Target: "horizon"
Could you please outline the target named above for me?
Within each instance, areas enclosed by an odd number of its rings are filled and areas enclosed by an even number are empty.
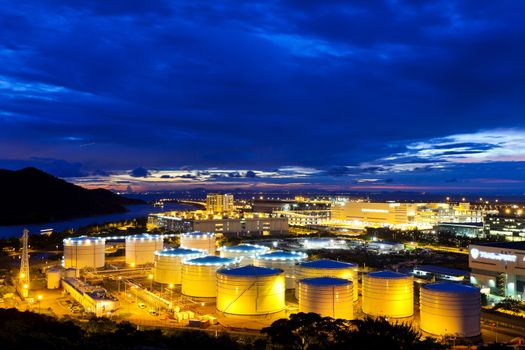
[[[525,8],[525,3],[470,3],[462,1],[431,1],[420,4],[408,1],[356,2],[295,1],[253,2],[104,2],[74,3],[59,0],[16,3],[0,7],[0,21],[4,29],[0,35],[0,94],[4,102],[0,108],[0,168],[13,170],[32,166],[84,187],[136,192],[184,190],[203,187],[211,190],[395,192],[523,196],[525,192],[525,65],[525,25],[519,15]]]

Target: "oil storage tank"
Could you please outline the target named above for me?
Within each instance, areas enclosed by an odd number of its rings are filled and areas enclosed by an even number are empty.
[[[154,259],[154,252],[163,249],[163,239],[161,235],[140,234],[126,237],[125,242],[125,254],[126,264],[127,264],[133,267],[150,263],[153,263]]]
[[[61,280],[61,275],[62,273],[60,268],[54,267],[47,270],[47,288],[50,289],[56,289],[60,288]]]
[[[364,313],[373,316],[380,316],[398,318],[408,317],[413,315],[414,309],[414,304],[413,300],[414,296],[413,277],[408,275],[391,271],[378,271],[369,273],[363,277],[362,286],[362,309]]]
[[[305,261],[308,257],[306,253],[290,251],[274,251],[267,253],[261,254],[256,256],[254,260],[254,265],[262,267],[278,268],[283,270],[285,275],[285,283],[286,289],[291,289],[295,288],[295,266],[297,262]]]
[[[191,259],[206,255],[206,251],[194,249],[177,248],[175,249],[166,249],[154,252],[154,264],[153,273],[155,282],[166,284],[181,284],[182,261],[186,259]]]
[[[267,315],[279,312],[285,309],[285,280],[283,271],[278,269],[259,267],[250,265],[240,267],[231,269],[222,269],[217,272],[217,298],[216,303],[218,311],[228,314],[234,315],[247,316]]]
[[[185,260],[182,264],[182,272],[181,279],[182,283],[181,290],[182,294],[194,297],[209,298],[213,298],[217,296],[216,275],[219,269],[230,267],[235,267],[239,260],[239,259],[214,256],[212,255]]]
[[[456,335],[462,337],[471,337],[480,335],[480,314],[481,304],[480,289],[472,286],[452,283],[436,283],[432,284],[423,285],[420,291],[420,326],[421,330],[434,335]]]
[[[317,313],[324,317],[340,318],[350,320],[354,319],[353,312],[353,284],[351,280],[331,277],[315,277],[303,279],[298,282],[299,307],[299,311],[307,313],[312,312]]]
[[[92,268],[99,268],[104,266],[105,262],[105,239],[94,237],[80,236],[73,238],[68,238],[63,240],[64,250],[64,268],[73,268],[77,269]]]
[[[259,245],[247,244],[240,244],[233,246],[224,246],[220,248],[220,253],[221,257],[236,258],[240,259],[240,264],[245,265],[249,265],[253,264],[253,260],[257,254],[263,254],[269,251],[269,248],[264,246]]]
[[[295,272],[296,287],[295,292],[296,298],[299,298],[298,281],[302,279],[316,277],[333,277],[351,280],[353,283],[353,300],[357,302],[358,296],[358,287],[357,264],[325,259],[316,260],[303,262],[296,265]]]
[[[183,233],[180,237],[180,248],[198,249],[207,251],[211,255],[215,255],[216,247],[216,238],[215,233],[208,232],[204,232],[194,231],[196,232]]]

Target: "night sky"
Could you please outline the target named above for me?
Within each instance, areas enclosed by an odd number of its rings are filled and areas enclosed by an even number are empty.
[[[0,1],[0,168],[16,169],[32,165],[82,185],[135,190],[185,188],[205,186],[212,188],[320,188],[338,190],[401,190],[455,192],[525,193],[525,1],[270,1],[253,2],[227,1],[38,1]]]

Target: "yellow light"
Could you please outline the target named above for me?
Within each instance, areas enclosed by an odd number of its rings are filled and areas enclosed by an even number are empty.
[[[131,265],[131,267],[135,267],[135,263],[133,262],[129,265]]]
[[[20,273],[20,278],[25,278],[25,274],[24,273]]]
[[[174,285],[175,284],[169,284],[169,288],[172,289],[173,289]]]
[[[43,296],[39,294],[37,297],[38,300],[42,300],[43,298]]]
[[[153,279],[153,274],[149,274],[148,277],[148,279]]]
[[[121,280],[122,278],[122,276],[118,276],[118,279]]]
[[[28,287],[28,284],[24,284],[23,287],[24,289],[28,289],[29,285]]]

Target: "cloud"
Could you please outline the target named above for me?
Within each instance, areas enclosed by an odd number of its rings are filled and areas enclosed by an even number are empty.
[[[135,177],[148,177],[150,174],[148,170],[142,167],[139,167],[134,169],[130,172],[130,176]]]

